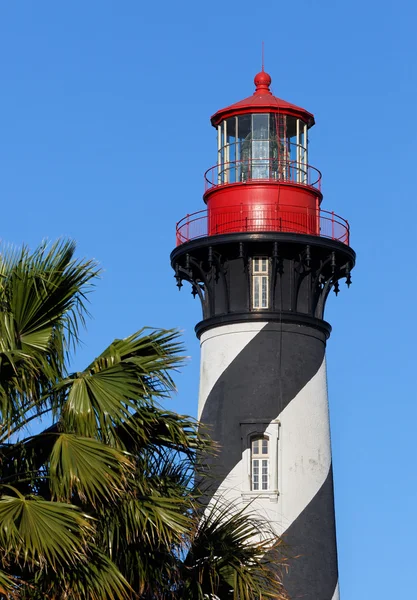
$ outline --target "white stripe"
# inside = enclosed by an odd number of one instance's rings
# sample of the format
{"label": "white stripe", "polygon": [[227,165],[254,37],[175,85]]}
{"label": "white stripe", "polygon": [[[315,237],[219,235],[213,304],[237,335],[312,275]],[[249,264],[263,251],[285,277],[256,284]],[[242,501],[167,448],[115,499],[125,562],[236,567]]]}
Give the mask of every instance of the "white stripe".
{"label": "white stripe", "polygon": [[339,585],[337,582],[334,594],[332,598],[332,600],[340,600],[339,589]]}
{"label": "white stripe", "polygon": [[280,529],[284,531],[290,526],[315,496],[326,480],[331,466],[331,453],[326,376],[326,364],[324,359],[320,368],[314,376],[286,407],[279,416],[281,427],[281,435],[279,456],[280,460],[278,467],[280,485],[281,525]]}

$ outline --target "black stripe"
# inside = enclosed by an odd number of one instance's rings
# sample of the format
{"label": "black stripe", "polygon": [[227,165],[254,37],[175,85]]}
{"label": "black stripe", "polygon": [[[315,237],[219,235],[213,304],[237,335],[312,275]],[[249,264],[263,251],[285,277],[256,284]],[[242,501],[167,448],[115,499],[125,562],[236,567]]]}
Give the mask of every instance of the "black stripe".
{"label": "black stripe", "polygon": [[292,600],[332,600],[338,580],[337,560],[332,467],[324,483],[316,495],[288,529],[282,537],[288,548],[289,557],[296,557],[289,561],[289,571],[284,576],[284,585]]}

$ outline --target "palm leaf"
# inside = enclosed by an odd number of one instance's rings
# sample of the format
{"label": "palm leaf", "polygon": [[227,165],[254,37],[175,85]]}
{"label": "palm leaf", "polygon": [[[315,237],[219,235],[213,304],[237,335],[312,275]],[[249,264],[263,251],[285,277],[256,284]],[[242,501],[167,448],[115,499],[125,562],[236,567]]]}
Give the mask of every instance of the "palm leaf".
{"label": "palm leaf", "polygon": [[86,537],[90,535],[93,530],[91,520],[74,506],[62,503],[45,501],[36,497],[25,497],[15,489],[16,496],[3,495],[0,499],[0,547],[2,551],[2,564],[12,559],[21,564],[27,564],[32,567],[48,564],[53,568],[63,564],[68,565],[76,563],[84,555]]}
{"label": "palm leaf", "polygon": [[10,599],[17,598],[17,582],[8,576],[4,571],[0,570],[0,593],[5,597]]}
{"label": "palm leaf", "polygon": [[108,517],[105,525],[112,552],[117,554],[117,550],[126,540],[126,544],[145,543],[152,547],[164,546],[167,550],[174,544],[179,544],[182,536],[189,528],[189,519],[185,513],[186,501],[175,498],[167,498],[153,493],[148,496],[141,496],[137,498],[126,498],[123,502],[113,505],[112,514],[102,515],[104,519]]}
{"label": "palm leaf", "polygon": [[73,241],[63,240],[54,243],[50,246],[44,241],[31,255],[25,246],[16,260],[16,255],[4,257],[6,275],[8,279],[9,299],[10,307],[21,335],[29,335],[49,327],[57,322],[64,323],[70,335],[77,335],[79,318],[83,323],[86,312],[84,301],[86,292],[85,286],[90,280],[98,275],[97,264],[93,261],[78,261],[74,260],[75,245]]}
{"label": "palm leaf", "polygon": [[[199,599],[215,596],[237,600],[257,600],[261,597],[279,600],[288,600],[282,584],[281,570],[285,568],[286,560],[282,547],[282,542],[278,540],[269,525],[246,508],[240,510],[235,506],[220,499],[202,513],[198,513],[194,533],[190,540],[190,547],[183,566],[188,575],[184,576],[185,585],[182,598]],[[274,557],[273,562],[268,559],[269,554]]]}
{"label": "palm leaf", "polygon": [[68,599],[75,600],[131,600],[135,595],[132,589],[115,564],[100,550],[94,549],[88,556],[74,564],[71,569],[59,568],[53,571],[44,570],[37,573],[33,579],[27,582],[21,597],[25,600],[61,600]]}
{"label": "palm leaf", "polygon": [[12,427],[15,431],[28,404],[33,410],[49,402],[50,410],[55,410],[55,397],[51,392],[51,387],[64,374],[66,354],[69,348],[77,342],[79,323],[83,324],[86,314],[85,301],[91,279],[99,275],[95,261],[78,261],[73,258],[75,247],[72,241],[60,241],[49,246],[44,242],[32,254],[25,246],[21,250],[5,249],[0,253],[0,407],[2,424],[1,437]]}
{"label": "palm leaf", "polygon": [[100,432],[110,431],[112,436],[116,435],[115,427],[125,424],[139,408],[143,407],[143,401],[162,396],[175,387],[168,370],[183,363],[183,358],[177,354],[181,351],[181,346],[175,341],[179,333],[170,331],[162,331],[145,334],[143,329],[125,340],[116,340],[84,371],[64,380],[56,387],[57,391],[65,389],[68,393],[68,399],[63,410],[62,417],[66,428],[84,436],[96,436]]}
{"label": "palm leaf", "polygon": [[54,496],[61,500],[70,500],[75,492],[83,501],[87,501],[94,506],[99,502],[114,500],[119,495],[126,489],[128,477],[133,470],[132,458],[125,453],[110,447],[97,440],[89,438],[82,438],[72,434],[62,433],[57,439],[53,447],[50,459],[50,484]]}
{"label": "palm leaf", "polygon": [[130,417],[122,426],[117,429],[117,436],[125,449],[139,455],[144,449],[157,455],[161,454],[164,456],[167,449],[183,453],[194,463],[197,449],[202,453],[203,449],[207,452],[214,449],[214,443],[201,430],[199,423],[190,417],[162,409],[152,404],[145,404],[141,406],[140,410]]}

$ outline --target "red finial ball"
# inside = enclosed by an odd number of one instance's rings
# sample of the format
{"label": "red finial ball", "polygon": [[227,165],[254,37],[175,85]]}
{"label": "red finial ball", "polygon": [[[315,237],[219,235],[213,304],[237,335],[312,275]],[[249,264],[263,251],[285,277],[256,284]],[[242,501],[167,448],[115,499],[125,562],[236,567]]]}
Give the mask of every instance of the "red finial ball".
{"label": "red finial ball", "polygon": [[256,88],[255,94],[258,93],[270,93],[269,87],[271,83],[271,78],[269,74],[263,71],[261,71],[255,76],[254,81]]}

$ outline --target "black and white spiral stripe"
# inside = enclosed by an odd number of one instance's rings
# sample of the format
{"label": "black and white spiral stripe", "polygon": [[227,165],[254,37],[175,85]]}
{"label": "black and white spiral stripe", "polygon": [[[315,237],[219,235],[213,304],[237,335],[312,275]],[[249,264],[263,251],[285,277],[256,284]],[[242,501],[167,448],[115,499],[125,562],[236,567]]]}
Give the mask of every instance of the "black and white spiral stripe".
{"label": "black and white spiral stripe", "polygon": [[210,427],[212,437],[220,443],[220,453],[216,461],[217,478],[211,489],[213,495],[220,493],[235,502],[241,502],[244,477],[242,457],[241,423],[253,420],[264,423],[264,428],[278,419],[280,424],[277,460],[279,494],[274,503],[269,497],[255,499],[253,506],[263,518],[267,518],[279,536],[283,536],[292,553],[300,557],[291,562],[291,567],[284,583],[292,599],[317,600],[339,600],[332,470],[325,360],[325,336],[323,332],[307,325],[247,322],[221,326],[210,329],[201,335],[201,364],[199,406],[199,419]]}

